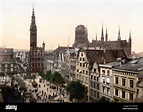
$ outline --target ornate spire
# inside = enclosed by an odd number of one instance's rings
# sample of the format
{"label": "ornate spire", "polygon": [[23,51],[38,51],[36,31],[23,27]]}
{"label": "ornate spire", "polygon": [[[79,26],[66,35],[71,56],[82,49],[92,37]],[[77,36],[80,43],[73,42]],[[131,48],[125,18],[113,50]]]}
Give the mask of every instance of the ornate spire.
{"label": "ornate spire", "polygon": [[101,36],[101,41],[104,41],[104,36],[103,29],[103,25],[102,23],[102,27]]}
{"label": "ornate spire", "polygon": [[33,9],[31,19],[31,23],[30,30],[33,30],[31,29],[36,30],[37,30],[35,22],[35,15],[34,10],[34,6],[33,4]]}
{"label": "ornate spire", "polygon": [[121,40],[120,31],[120,27],[119,25],[118,36],[118,40]]}
{"label": "ornate spire", "polygon": [[33,9],[31,22],[32,23],[36,24],[35,23],[35,17],[34,10],[34,6]]}
{"label": "ornate spire", "polygon": [[107,28],[106,26],[106,32],[105,37],[106,41],[108,41],[108,37]]}
{"label": "ornate spire", "polygon": [[131,30],[129,33],[129,41],[130,43],[132,39],[131,38]]}

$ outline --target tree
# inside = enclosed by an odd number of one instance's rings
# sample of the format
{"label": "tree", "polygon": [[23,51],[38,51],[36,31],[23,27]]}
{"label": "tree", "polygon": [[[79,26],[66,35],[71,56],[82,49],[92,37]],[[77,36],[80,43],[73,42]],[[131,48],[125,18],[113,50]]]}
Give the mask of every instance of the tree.
{"label": "tree", "polygon": [[111,102],[104,97],[100,98],[96,103],[109,103]]}
{"label": "tree", "polygon": [[35,88],[36,88],[38,84],[37,83],[35,80],[32,82],[32,86]]}
{"label": "tree", "polygon": [[72,102],[74,98],[75,99],[78,101],[84,101],[87,95],[87,90],[85,86],[83,85],[78,81],[72,81],[67,85],[66,89],[67,91],[70,95],[70,99]]}
{"label": "tree", "polygon": [[57,84],[61,84],[65,83],[64,79],[63,78],[59,72],[53,72],[55,73],[51,75],[50,80],[52,83]]}

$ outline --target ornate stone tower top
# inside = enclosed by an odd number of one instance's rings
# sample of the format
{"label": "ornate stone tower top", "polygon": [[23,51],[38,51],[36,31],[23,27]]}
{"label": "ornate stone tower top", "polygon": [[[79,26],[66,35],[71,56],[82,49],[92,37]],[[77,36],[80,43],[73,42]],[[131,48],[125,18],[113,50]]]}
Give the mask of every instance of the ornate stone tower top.
{"label": "ornate stone tower top", "polygon": [[30,49],[35,48],[37,45],[37,29],[35,21],[34,6],[33,9],[31,19],[30,32]]}
{"label": "ornate stone tower top", "polygon": [[73,46],[76,47],[87,47],[89,42],[88,39],[87,35],[88,37],[87,27],[86,29],[84,25],[78,25],[75,29],[75,41]]}

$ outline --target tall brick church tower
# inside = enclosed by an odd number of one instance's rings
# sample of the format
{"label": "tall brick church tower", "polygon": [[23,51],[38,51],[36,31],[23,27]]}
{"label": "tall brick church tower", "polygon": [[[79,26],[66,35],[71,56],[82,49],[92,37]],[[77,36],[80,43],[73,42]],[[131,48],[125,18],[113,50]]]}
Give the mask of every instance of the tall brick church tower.
{"label": "tall brick church tower", "polygon": [[42,47],[37,47],[37,27],[35,22],[35,18],[34,9],[33,7],[32,17],[31,18],[30,33],[30,44],[29,59],[29,64],[30,72],[33,73],[40,71],[44,71],[44,58],[45,48],[45,44],[43,41]]}

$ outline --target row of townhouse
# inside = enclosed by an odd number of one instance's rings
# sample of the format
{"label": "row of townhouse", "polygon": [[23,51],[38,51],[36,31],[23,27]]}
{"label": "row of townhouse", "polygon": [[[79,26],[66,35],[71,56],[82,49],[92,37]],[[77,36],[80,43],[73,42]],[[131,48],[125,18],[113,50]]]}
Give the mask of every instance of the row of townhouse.
{"label": "row of townhouse", "polygon": [[46,71],[47,71],[51,70],[52,72],[56,71],[60,73],[64,78],[65,79],[68,81],[71,81],[75,79],[75,75],[76,63],[78,55],[78,51],[80,50],[73,47],[70,47],[58,46],[58,48],[51,52],[47,53],[46,54]]}
{"label": "row of townhouse", "polygon": [[[141,83],[139,81],[143,75],[141,72],[143,68],[143,58],[138,58],[140,59],[131,60],[127,62],[125,60],[121,60],[121,61],[104,64],[99,65],[101,75],[100,73],[100,77],[101,79],[100,82],[100,86],[101,90],[100,93],[100,97],[104,97],[109,98],[110,101],[121,102],[136,102],[138,96],[142,96],[143,92],[142,89],[143,85],[137,86]],[[140,73],[140,77],[139,75]]]}
{"label": "row of townhouse", "polygon": [[86,86],[88,90],[88,100],[92,101],[96,101],[103,97],[104,97],[110,101],[121,102],[135,102],[137,98],[141,98],[143,92],[141,82],[139,84],[138,79],[142,80],[139,77],[139,74],[143,75],[139,72],[142,70],[143,64],[143,58],[142,58],[135,60],[129,60],[126,56],[123,50],[81,50],[79,54],[79,55],[76,66],[76,80],[79,80],[82,84]]}
{"label": "row of townhouse", "polygon": [[0,77],[1,75],[5,75],[9,74],[10,75],[14,73],[14,64],[15,66],[13,55],[14,55],[13,50],[13,48],[0,48]]}

